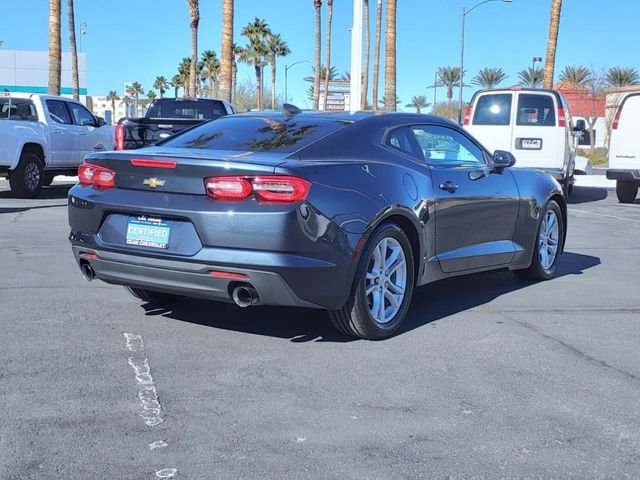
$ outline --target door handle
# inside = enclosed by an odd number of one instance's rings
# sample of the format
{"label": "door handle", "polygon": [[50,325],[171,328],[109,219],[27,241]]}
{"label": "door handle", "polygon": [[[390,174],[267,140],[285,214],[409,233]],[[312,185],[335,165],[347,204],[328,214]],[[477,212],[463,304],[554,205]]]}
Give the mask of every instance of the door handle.
{"label": "door handle", "polygon": [[459,187],[458,185],[450,181],[447,181],[447,182],[440,184],[439,187],[442,190],[448,191],[450,193],[454,193]]}

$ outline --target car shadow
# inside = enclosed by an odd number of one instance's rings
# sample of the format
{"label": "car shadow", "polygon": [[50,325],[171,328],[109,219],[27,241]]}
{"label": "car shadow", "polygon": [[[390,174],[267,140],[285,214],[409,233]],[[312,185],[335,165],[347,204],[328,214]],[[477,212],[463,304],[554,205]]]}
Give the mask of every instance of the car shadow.
{"label": "car shadow", "polygon": [[[341,335],[332,327],[325,311],[319,310],[282,307],[261,307],[240,309],[236,305],[196,299],[188,299],[169,306],[161,306],[151,303],[141,305],[147,316],[161,316],[180,321],[227,330],[286,339],[297,343],[313,341],[320,342],[350,342],[358,339]],[[437,282],[417,289],[414,295],[410,311],[397,336],[457,313],[485,304],[505,294],[531,286],[534,282],[521,280],[509,271],[476,274]],[[582,274],[586,270],[600,264],[599,258],[570,252],[564,252],[557,270],[557,277]]]}
{"label": "car shadow", "polygon": [[36,202],[39,200],[43,200],[67,198],[69,190],[76,184],[74,183],[65,183],[61,184],[55,184],[48,187],[44,187],[36,198],[32,199],[19,199],[11,190],[0,191],[0,199],[6,198],[17,199],[27,202]]}
{"label": "car shadow", "polygon": [[575,186],[571,194],[568,199],[568,204],[579,204],[599,201],[608,198],[608,191],[606,188],[582,187]]}

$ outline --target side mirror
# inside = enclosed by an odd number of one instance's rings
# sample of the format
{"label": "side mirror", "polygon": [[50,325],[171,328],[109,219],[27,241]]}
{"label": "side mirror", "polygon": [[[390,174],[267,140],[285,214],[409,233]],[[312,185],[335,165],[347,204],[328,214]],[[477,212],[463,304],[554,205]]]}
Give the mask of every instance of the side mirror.
{"label": "side mirror", "polygon": [[515,157],[509,151],[495,150],[493,157],[493,171],[500,172],[506,168],[513,166],[516,162]]}
{"label": "side mirror", "polygon": [[103,126],[106,125],[106,122],[104,118],[102,117],[96,117],[96,125],[98,128]]}
{"label": "side mirror", "polygon": [[574,131],[581,132],[586,131],[586,124],[585,120],[581,119],[578,119],[576,122],[576,127],[575,125]]}

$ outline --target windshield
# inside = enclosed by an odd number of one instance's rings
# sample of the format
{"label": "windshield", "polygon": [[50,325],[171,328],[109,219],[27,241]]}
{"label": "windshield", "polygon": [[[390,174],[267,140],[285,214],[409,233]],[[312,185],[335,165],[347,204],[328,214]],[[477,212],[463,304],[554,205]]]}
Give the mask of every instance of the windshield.
{"label": "windshield", "polygon": [[226,114],[224,105],[221,101],[213,100],[164,100],[154,102],[150,107],[146,115],[147,118],[165,118],[180,119],[209,120],[217,118]]}
{"label": "windshield", "polygon": [[199,149],[215,149],[241,151],[257,151],[292,152],[311,144],[317,140],[338,130],[350,122],[323,119],[319,118],[293,119],[286,121],[268,117],[248,117],[228,116],[192,129],[173,139],[168,140],[163,146]]}

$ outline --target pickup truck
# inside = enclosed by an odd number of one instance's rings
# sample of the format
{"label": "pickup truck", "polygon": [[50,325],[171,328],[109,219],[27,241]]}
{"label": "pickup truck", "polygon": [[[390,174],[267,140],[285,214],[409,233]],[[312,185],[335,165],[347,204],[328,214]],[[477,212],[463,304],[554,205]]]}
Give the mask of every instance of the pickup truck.
{"label": "pickup truck", "polygon": [[238,113],[230,104],[225,101],[210,99],[172,98],[162,98],[154,101],[147,111],[145,117],[120,119],[116,125],[115,136],[116,150],[135,149],[151,145],[168,138],[184,130],[205,122],[227,115]]}
{"label": "pickup truck", "polygon": [[32,198],[38,195],[42,187],[51,184],[55,175],[76,175],[78,167],[87,153],[114,149],[114,128],[106,126],[104,120],[96,117],[81,103],[65,97],[7,92],[1,92],[0,97],[0,177],[8,177],[12,192],[17,196],[24,198]]}

